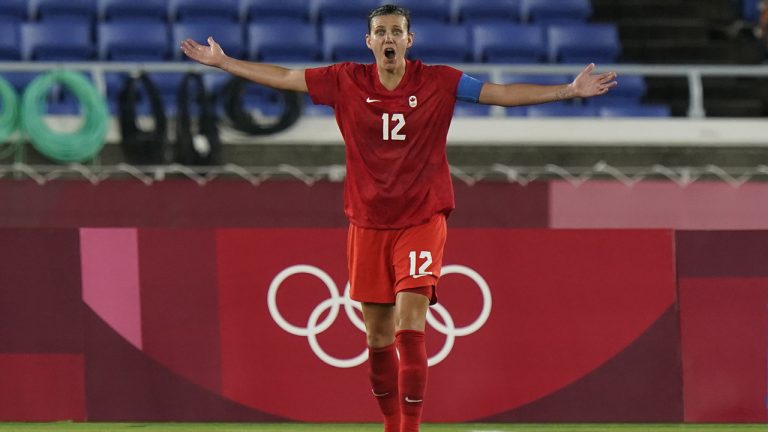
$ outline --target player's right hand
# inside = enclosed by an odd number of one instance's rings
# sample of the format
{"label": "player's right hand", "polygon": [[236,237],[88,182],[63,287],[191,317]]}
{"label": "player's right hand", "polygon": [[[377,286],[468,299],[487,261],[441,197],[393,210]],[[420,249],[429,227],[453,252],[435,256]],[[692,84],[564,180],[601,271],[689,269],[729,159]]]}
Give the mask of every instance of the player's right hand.
{"label": "player's right hand", "polygon": [[220,46],[211,36],[207,38],[208,45],[202,45],[191,39],[187,39],[182,42],[181,47],[182,51],[190,58],[200,63],[220,68],[226,58],[225,54]]}

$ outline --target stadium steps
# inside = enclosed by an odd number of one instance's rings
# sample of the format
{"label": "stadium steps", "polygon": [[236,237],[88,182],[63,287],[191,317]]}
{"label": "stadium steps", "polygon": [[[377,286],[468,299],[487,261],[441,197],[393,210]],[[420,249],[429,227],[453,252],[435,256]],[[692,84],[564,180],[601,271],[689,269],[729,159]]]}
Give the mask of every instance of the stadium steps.
{"label": "stadium steps", "polygon": [[[592,0],[594,10],[593,19],[597,21],[611,21],[618,24],[622,46],[621,63],[659,64],[756,64],[765,61],[765,55],[760,45],[751,34],[743,31],[737,6],[731,0]],[[706,116],[717,117],[755,117],[768,115],[768,93],[766,80],[723,77],[703,80]],[[687,79],[682,77],[646,77],[647,93],[644,102],[668,104],[673,116],[687,116],[689,100]]]}

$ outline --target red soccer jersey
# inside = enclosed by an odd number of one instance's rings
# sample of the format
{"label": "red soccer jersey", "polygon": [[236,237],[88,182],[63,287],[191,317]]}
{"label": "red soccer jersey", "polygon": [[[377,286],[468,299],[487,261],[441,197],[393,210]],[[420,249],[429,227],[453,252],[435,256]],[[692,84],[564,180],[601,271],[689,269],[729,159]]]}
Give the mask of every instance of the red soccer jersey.
{"label": "red soccer jersey", "polygon": [[425,223],[437,212],[449,213],[454,207],[453,189],[446,154],[446,140],[455,105],[457,88],[462,72],[447,66],[428,66],[419,61],[407,61],[405,74],[397,87],[390,92],[380,83],[376,64],[344,63],[306,70],[306,81],[313,103],[332,106],[346,146],[345,214],[352,223],[360,227],[384,229],[402,228]]}

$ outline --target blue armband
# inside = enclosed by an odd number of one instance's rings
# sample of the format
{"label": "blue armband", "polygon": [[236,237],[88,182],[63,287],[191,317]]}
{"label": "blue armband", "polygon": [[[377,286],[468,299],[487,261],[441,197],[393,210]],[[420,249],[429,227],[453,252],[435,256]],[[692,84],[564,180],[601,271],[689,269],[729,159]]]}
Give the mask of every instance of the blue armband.
{"label": "blue armband", "polygon": [[478,103],[482,87],[484,83],[466,74],[462,74],[457,90],[457,99],[465,102]]}

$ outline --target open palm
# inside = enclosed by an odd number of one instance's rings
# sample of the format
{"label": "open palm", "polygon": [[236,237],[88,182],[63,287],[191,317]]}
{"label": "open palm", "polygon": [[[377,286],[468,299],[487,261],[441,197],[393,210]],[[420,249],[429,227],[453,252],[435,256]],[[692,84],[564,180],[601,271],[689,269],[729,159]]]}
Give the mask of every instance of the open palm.
{"label": "open palm", "polygon": [[583,70],[579,74],[573,81],[572,86],[576,97],[590,97],[604,94],[617,85],[615,72],[609,72],[592,75],[591,72],[595,69],[595,64],[591,63]]}
{"label": "open palm", "polygon": [[210,36],[207,40],[209,45],[202,45],[191,39],[187,39],[182,42],[181,47],[182,51],[190,58],[200,63],[211,66],[220,67],[226,58],[226,56],[219,44]]}

